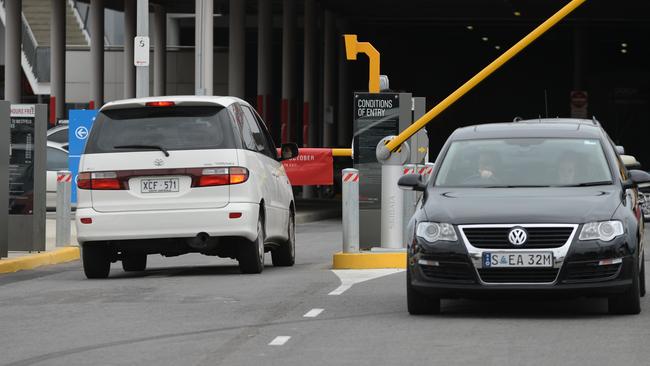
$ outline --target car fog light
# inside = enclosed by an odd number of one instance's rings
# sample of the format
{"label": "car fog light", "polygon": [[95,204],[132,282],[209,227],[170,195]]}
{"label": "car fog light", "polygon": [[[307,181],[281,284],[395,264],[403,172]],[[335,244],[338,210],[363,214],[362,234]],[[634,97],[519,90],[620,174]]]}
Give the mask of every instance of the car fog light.
{"label": "car fog light", "polygon": [[622,263],[622,258],[613,258],[615,259],[610,259],[600,260],[598,263],[599,266],[603,266],[608,265],[618,264]]}
{"label": "car fog light", "polygon": [[423,259],[419,259],[418,262],[418,264],[422,265],[431,266],[439,266],[439,262],[437,261],[427,260]]}

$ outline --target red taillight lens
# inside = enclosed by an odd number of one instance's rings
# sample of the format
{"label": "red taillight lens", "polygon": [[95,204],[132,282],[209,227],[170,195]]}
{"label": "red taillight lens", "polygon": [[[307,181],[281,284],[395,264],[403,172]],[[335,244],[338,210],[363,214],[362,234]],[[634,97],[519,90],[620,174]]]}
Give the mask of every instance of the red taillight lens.
{"label": "red taillight lens", "polygon": [[81,217],[80,222],[83,224],[92,224],[92,218],[82,218]]}
{"label": "red taillight lens", "polygon": [[91,189],[91,173],[87,173],[83,172],[85,173],[79,173],[77,177],[77,186],[79,189],[83,189],[87,190]]}
{"label": "red taillight lens", "polygon": [[202,174],[197,181],[196,186],[201,187],[215,186],[239,184],[245,182],[248,178],[248,171],[246,168],[236,167],[230,168],[211,168],[203,169],[201,173]]}
{"label": "red taillight lens", "polygon": [[78,174],[77,185],[79,189],[94,190],[121,190],[126,189],[126,186],[121,183],[115,172],[97,172],[91,173],[86,172]]}
{"label": "red taillight lens", "polygon": [[169,101],[154,101],[152,102],[147,102],[146,101],[145,106],[150,107],[171,107],[175,106],[175,102]]}

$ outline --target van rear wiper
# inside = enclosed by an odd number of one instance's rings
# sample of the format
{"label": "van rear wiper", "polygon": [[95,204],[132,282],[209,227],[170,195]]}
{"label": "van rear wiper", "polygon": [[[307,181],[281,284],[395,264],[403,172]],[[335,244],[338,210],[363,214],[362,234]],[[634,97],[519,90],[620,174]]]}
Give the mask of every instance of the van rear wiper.
{"label": "van rear wiper", "polygon": [[119,149],[148,149],[159,150],[163,152],[166,157],[169,157],[170,155],[168,151],[168,150],[161,146],[157,145],[117,145],[119,146],[115,146],[112,148]]}

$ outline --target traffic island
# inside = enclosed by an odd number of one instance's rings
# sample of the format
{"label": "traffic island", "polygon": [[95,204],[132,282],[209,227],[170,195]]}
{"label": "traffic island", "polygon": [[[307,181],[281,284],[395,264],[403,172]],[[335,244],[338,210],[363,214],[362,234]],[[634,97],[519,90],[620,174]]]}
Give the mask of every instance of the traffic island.
{"label": "traffic island", "polygon": [[398,269],[405,269],[406,267],[407,255],[405,251],[395,252],[384,252],[364,251],[366,252],[352,253],[348,253],[338,252],[333,255],[333,269],[387,269],[391,268]]}
{"label": "traffic island", "polygon": [[78,260],[80,257],[80,252],[79,248],[70,246],[71,247],[62,247],[50,251],[25,255],[20,257],[0,259],[0,274],[5,273],[10,273],[19,271],[32,269],[47,265],[58,264]]}

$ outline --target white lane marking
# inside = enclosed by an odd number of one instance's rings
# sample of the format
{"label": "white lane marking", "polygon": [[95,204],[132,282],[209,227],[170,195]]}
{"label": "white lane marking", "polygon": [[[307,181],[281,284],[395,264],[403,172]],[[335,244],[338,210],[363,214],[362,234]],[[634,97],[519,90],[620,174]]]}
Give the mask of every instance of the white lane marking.
{"label": "white lane marking", "polygon": [[324,310],[324,309],[319,308],[316,308],[312,309],[306,313],[305,313],[303,317],[309,318],[313,318],[316,317],[321,314]]}
{"label": "white lane marking", "polygon": [[406,271],[403,269],[370,269],[366,270],[332,270],[339,278],[342,284],[337,288],[329,293],[329,295],[340,295],[342,294],[356,284],[389,275]]}
{"label": "white lane marking", "polygon": [[272,340],[268,345],[273,346],[281,346],[285,344],[291,337],[289,336],[278,336]]}

